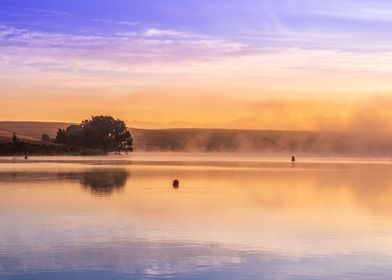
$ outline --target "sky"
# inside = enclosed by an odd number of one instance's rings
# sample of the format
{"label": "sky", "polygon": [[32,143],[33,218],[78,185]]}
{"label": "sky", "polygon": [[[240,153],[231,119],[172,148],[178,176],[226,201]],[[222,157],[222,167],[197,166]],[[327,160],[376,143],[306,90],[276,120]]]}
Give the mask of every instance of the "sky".
{"label": "sky", "polygon": [[92,115],[109,114],[124,119],[132,127],[205,127],[303,130],[326,129],[388,129],[392,116],[389,109],[392,103],[392,2],[384,0],[280,0],[158,0],[61,0],[55,1],[33,0],[0,0],[0,120],[24,120],[77,122]]}

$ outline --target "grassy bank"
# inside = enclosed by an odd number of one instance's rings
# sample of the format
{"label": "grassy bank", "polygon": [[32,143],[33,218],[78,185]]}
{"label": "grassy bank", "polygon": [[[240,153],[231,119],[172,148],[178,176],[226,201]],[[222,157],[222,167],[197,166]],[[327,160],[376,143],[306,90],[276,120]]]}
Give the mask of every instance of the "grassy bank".
{"label": "grassy bank", "polygon": [[103,151],[97,150],[88,149],[84,148],[65,145],[61,145],[50,143],[45,143],[37,142],[39,143],[29,142],[21,142],[16,145],[13,143],[0,143],[0,156],[16,156],[33,155],[37,156],[54,155],[84,155],[89,156],[100,155],[104,155]]}

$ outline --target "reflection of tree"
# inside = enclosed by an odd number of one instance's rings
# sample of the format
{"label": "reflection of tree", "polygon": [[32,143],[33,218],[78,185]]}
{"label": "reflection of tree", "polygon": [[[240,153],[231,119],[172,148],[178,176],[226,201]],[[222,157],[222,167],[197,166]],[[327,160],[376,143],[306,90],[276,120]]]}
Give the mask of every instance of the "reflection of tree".
{"label": "reflection of tree", "polygon": [[9,172],[0,172],[0,182],[54,182],[59,180],[63,180],[80,183],[81,187],[84,189],[90,190],[94,195],[101,196],[110,195],[117,190],[122,190],[128,180],[129,174],[127,170],[123,169],[107,169],[88,170],[77,172],[25,172],[21,171]]}
{"label": "reflection of tree", "polygon": [[80,174],[80,181],[82,188],[89,189],[94,195],[101,196],[110,195],[116,190],[120,190],[124,187],[129,176],[129,173],[125,170],[101,170],[95,171],[85,172]]}

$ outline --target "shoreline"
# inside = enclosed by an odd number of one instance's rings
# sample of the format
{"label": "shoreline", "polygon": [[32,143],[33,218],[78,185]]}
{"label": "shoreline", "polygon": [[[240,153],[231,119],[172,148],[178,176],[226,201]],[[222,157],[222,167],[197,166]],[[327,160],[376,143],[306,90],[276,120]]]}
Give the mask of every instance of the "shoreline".
{"label": "shoreline", "polygon": [[70,163],[75,163],[99,165],[131,165],[166,166],[223,167],[229,167],[233,168],[240,167],[258,168],[278,166],[301,167],[315,165],[354,165],[359,164],[364,165],[387,165],[392,164],[392,160],[390,157],[360,156],[298,156],[296,162],[292,163],[289,156],[283,156],[235,154],[227,154],[185,153],[149,153],[135,152],[128,155],[96,155],[92,156],[62,155],[38,156],[29,156],[28,160],[21,156],[0,156],[0,164],[19,164],[26,163],[30,164],[39,163],[51,163],[55,164]]}

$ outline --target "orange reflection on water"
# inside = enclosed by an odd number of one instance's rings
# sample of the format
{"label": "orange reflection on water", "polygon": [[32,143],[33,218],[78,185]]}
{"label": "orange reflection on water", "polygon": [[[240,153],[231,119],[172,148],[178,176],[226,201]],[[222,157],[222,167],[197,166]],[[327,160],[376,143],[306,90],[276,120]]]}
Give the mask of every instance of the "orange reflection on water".
{"label": "orange reflection on water", "polygon": [[[0,173],[0,219],[6,224],[13,222],[17,229],[15,234],[25,238],[56,233],[68,242],[82,242],[86,240],[140,240],[200,243],[267,251],[292,256],[347,254],[357,252],[392,255],[392,204],[392,175],[388,164],[338,164],[304,163],[294,165],[279,163],[248,167],[186,165],[164,166],[152,164],[107,166],[43,163],[30,166],[28,172],[15,165]],[[180,181],[180,189],[173,189],[172,182],[175,177]],[[70,233],[64,237],[63,232]]]}

